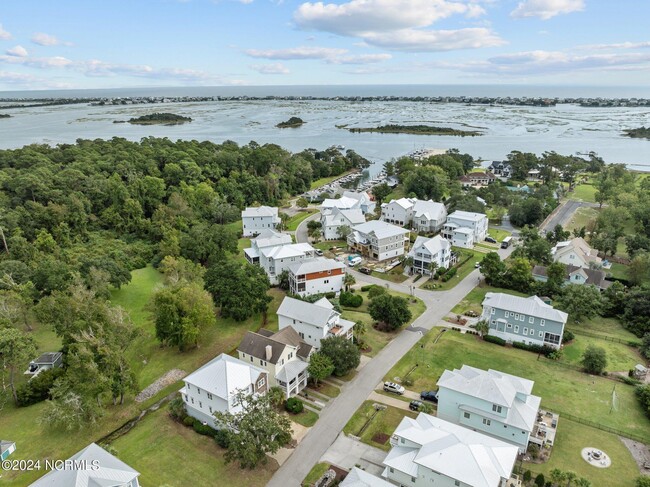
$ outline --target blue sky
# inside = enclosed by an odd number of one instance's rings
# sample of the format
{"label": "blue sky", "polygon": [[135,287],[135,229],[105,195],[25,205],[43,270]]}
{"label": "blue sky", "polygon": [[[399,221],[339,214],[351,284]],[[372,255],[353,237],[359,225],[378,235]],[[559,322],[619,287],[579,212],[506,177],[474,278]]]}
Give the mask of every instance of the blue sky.
{"label": "blue sky", "polygon": [[287,0],[3,0],[0,15],[0,90],[133,87],[138,86],[343,84],[519,84],[554,85],[647,85],[650,80],[650,0],[326,0],[322,2]]}

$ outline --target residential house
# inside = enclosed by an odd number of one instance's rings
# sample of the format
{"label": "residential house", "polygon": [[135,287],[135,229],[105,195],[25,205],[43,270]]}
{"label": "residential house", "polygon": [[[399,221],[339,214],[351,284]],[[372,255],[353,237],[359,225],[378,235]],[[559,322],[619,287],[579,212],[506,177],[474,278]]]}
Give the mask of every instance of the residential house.
{"label": "residential house", "polygon": [[274,230],[281,221],[276,207],[261,206],[259,207],[249,207],[242,211],[243,236],[245,237],[254,236],[267,229]]}
{"label": "residential house", "polygon": [[511,178],[513,171],[511,165],[506,161],[492,161],[487,170],[496,176],[503,182],[505,182]]}
{"label": "residential house", "polygon": [[342,238],[339,232],[341,227],[346,226],[351,230],[353,227],[366,221],[365,217],[361,209],[342,209],[334,208],[330,210],[322,210],[321,217],[322,235],[325,240],[337,240]]}
{"label": "residential house", "polygon": [[469,366],[464,364],[460,369],[445,370],[438,381],[438,418],[491,436],[516,446],[521,453],[525,452],[536,424],[541,398],[532,394],[534,381],[492,370],[487,371]]}
{"label": "residential house", "polygon": [[421,487],[437,486],[444,487],[460,486],[467,487],[506,487],[512,475],[518,452],[517,447],[501,440],[424,413],[420,413],[415,419],[404,417],[393,434],[391,441],[392,448],[383,462],[385,468],[382,475],[395,485]]}
{"label": "residential house", "polygon": [[438,235],[432,238],[418,236],[407,256],[413,258],[412,270],[420,274],[430,275],[432,268],[431,264],[436,263],[434,268],[449,268],[454,262],[452,255],[450,242]]}
{"label": "residential house", "polygon": [[495,293],[487,292],[483,301],[483,310],[481,318],[489,323],[489,334],[503,339],[510,343],[515,342],[520,342],[531,345],[544,345],[556,348],[560,348],[565,325],[568,317],[567,313],[554,309],[551,305],[544,302],[537,296],[532,296],[525,298],[503,293]]}
{"label": "residential house", "polygon": [[532,169],[527,172],[527,176],[526,179],[528,181],[535,182],[542,181],[541,171],[537,169]]}
{"label": "residential house", "polygon": [[452,243],[453,246],[465,248],[473,248],[474,244],[483,241],[487,235],[488,227],[488,219],[486,214],[462,211],[455,211],[447,217],[447,220],[442,229],[441,235]]}
{"label": "residential house", "polygon": [[395,487],[394,484],[388,482],[357,467],[353,467],[342,482],[339,485],[339,487]]}
{"label": "residential house", "polygon": [[374,213],[375,208],[376,204],[372,196],[368,192],[364,191],[344,191],[342,195],[343,198],[349,198],[357,200],[357,205],[354,209],[360,209],[364,215],[370,213],[370,214]]}
{"label": "residential house", "polygon": [[266,230],[259,234],[257,238],[251,240],[251,247],[244,250],[245,256],[249,263],[261,266],[267,274],[272,284],[277,284],[281,273],[292,265],[316,257],[316,251],[309,243],[292,243],[291,236],[270,230]]}
{"label": "residential house", "polygon": [[602,259],[598,255],[598,251],[591,248],[587,242],[582,237],[576,237],[569,241],[558,242],[551,251],[554,261],[583,268],[598,268],[602,267],[603,263]]}
{"label": "residential house", "polygon": [[288,267],[289,277],[290,292],[303,297],[318,294],[323,294],[331,292],[339,293],[343,287],[343,283],[345,275],[345,265],[339,261],[322,257],[306,260],[294,264]]}
{"label": "residential house", "polygon": [[321,212],[330,211],[336,208],[342,210],[360,209],[360,204],[358,199],[345,196],[339,198],[329,199],[324,199],[320,206]]}
{"label": "residential house", "polygon": [[382,204],[382,210],[380,220],[389,223],[401,226],[409,226],[419,232],[428,233],[433,233],[439,231],[442,227],[447,217],[447,212],[445,206],[441,203],[434,202],[431,200],[426,201],[413,198],[401,198],[392,200],[388,203]]}
{"label": "residential house", "polygon": [[350,248],[355,251],[366,257],[381,261],[398,257],[404,253],[409,241],[409,231],[400,227],[382,221],[374,220],[353,227],[352,231],[348,236],[347,241]]}
{"label": "residential house", "polygon": [[251,394],[265,394],[268,389],[269,375],[266,369],[222,353],[218,356],[184,378],[184,386],[180,391],[188,415],[214,428],[218,428],[214,412],[227,412],[236,413],[241,411],[242,407],[236,400],[235,395],[241,391]]}
{"label": "residential house", "polygon": [[65,461],[65,468],[54,469],[30,485],[31,487],[139,487],[139,473],[128,465],[94,443],[91,444]]}
{"label": "residential house", "polygon": [[28,368],[24,373],[26,375],[36,376],[42,371],[61,367],[62,365],[63,354],[60,352],[47,352],[42,354],[36,359],[30,362]]}
{"label": "residential house", "polygon": [[310,354],[314,348],[302,340],[294,328],[288,326],[275,333],[262,329],[257,332],[248,332],[238,347],[238,356],[240,360],[265,370],[268,375],[268,387],[280,386],[287,398],[297,394],[306,387],[308,378],[307,368]]}
{"label": "residential house", "polygon": [[[588,285],[592,285],[596,287],[601,291],[607,289],[612,283],[612,281],[607,281],[605,272],[601,270],[580,267],[572,265],[566,265],[565,279],[564,284]],[[532,274],[533,278],[540,282],[547,282],[548,278],[547,273],[547,267],[538,265],[533,268]]]}
{"label": "residential house", "polygon": [[4,440],[0,440],[0,461],[4,461],[15,451],[16,447],[15,442]]}
{"label": "residential house", "polygon": [[316,349],[319,349],[321,340],[332,336],[343,336],[351,341],[353,337],[354,322],[342,318],[339,312],[335,311],[333,306],[325,297],[313,303],[311,303],[285,296],[277,312],[280,331],[289,326],[294,328],[302,340]]}
{"label": "residential house", "polygon": [[462,176],[459,181],[463,187],[481,187],[486,186],[492,183],[497,180],[495,175],[488,171],[489,172],[472,172]]}

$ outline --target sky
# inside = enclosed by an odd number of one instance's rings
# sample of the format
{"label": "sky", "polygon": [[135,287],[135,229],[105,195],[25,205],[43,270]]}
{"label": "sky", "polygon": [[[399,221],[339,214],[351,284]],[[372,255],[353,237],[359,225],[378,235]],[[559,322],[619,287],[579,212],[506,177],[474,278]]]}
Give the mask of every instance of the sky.
{"label": "sky", "polygon": [[0,90],[113,88],[159,86],[425,84],[501,84],[635,86],[650,84],[650,0],[327,0],[323,1],[271,0],[2,0],[0,15]]}

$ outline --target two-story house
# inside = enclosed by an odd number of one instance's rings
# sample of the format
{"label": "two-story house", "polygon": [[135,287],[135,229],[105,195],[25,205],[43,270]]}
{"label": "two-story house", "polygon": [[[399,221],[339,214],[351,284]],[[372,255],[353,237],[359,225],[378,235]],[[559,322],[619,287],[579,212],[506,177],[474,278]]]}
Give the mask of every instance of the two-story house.
{"label": "two-story house", "polygon": [[302,340],[294,328],[288,326],[275,333],[262,329],[257,332],[248,332],[238,347],[238,356],[240,360],[267,371],[269,387],[279,386],[287,398],[297,394],[306,387],[308,378],[307,368],[310,354],[314,348]]}
{"label": "two-story house", "polygon": [[413,259],[412,271],[421,274],[429,275],[438,268],[449,268],[454,262],[452,255],[450,242],[438,235],[432,238],[418,236],[407,256],[414,258]]}
{"label": "two-story house", "polygon": [[343,191],[342,197],[354,199],[357,201],[357,205],[355,209],[357,208],[361,210],[364,215],[368,213],[372,214],[374,212],[376,204],[375,202],[369,193],[365,191]]}
{"label": "two-story house", "polygon": [[564,328],[568,318],[567,313],[557,310],[550,305],[545,303],[538,296],[532,296],[525,298],[503,293],[495,293],[487,292],[482,303],[483,309],[481,319],[489,323],[489,335],[497,336],[509,342],[520,342],[530,345],[546,345],[557,349],[561,347]]}
{"label": "two-story house", "polygon": [[320,340],[332,336],[343,336],[351,341],[353,337],[354,322],[343,319],[326,298],[322,298],[314,303],[310,303],[285,296],[277,312],[280,330],[289,327],[293,327],[302,340],[316,349],[320,349]]}
{"label": "two-story house", "polygon": [[558,242],[551,251],[554,262],[560,262],[566,265],[571,265],[583,268],[598,268],[602,267],[603,261],[598,255],[598,251],[591,248],[587,242],[582,237],[577,237],[569,241]]}
{"label": "two-story house", "polygon": [[92,443],[62,463],[65,467],[52,470],[39,479],[29,485],[32,487],[139,487],[139,473],[128,465],[96,444]]}
{"label": "two-story house", "polygon": [[360,209],[359,201],[357,199],[345,196],[341,196],[340,198],[328,198],[323,200],[319,208],[322,212],[326,211],[330,211],[336,208],[342,210]]}
{"label": "two-story house", "polygon": [[[566,265],[564,285],[572,284],[577,285],[589,285],[597,287],[601,292],[611,286],[613,282],[606,280],[606,273],[601,270],[580,267],[572,265]],[[540,282],[547,282],[548,278],[547,271],[547,267],[536,265],[533,269],[532,274],[533,278]]]}
{"label": "two-story house", "polygon": [[323,294],[331,292],[339,293],[343,287],[343,283],[345,275],[345,265],[339,261],[322,257],[319,257],[294,264],[288,267],[290,292],[304,297],[316,294]]}
{"label": "two-story house", "polygon": [[243,391],[249,394],[265,394],[268,389],[268,372],[264,369],[225,354],[221,354],[184,378],[184,387],[179,389],[188,415],[215,428],[219,427],[214,416],[214,412],[227,412],[236,413],[242,410],[235,397],[238,392]]}
{"label": "two-story house", "polygon": [[495,175],[488,171],[489,172],[472,172],[462,176],[459,181],[463,187],[482,187],[488,185],[492,183],[497,179]]}
{"label": "two-story house", "polygon": [[408,244],[409,240],[409,231],[400,227],[382,221],[374,220],[353,227],[352,232],[348,235],[347,242],[350,249],[357,252],[366,257],[381,261],[396,258],[404,254],[405,248]]}
{"label": "two-story house", "polygon": [[321,217],[321,229],[324,240],[336,240],[341,239],[341,227],[347,227],[350,231],[355,226],[364,223],[366,220],[363,211],[360,209],[342,209],[334,208],[330,210],[322,210]]}
{"label": "two-story house", "polygon": [[293,243],[290,235],[280,233],[270,230],[265,230],[259,234],[257,238],[251,240],[251,247],[244,250],[244,254],[248,262],[254,265],[259,265],[264,269],[268,276],[271,284],[277,284],[280,274],[294,264],[316,257],[316,251],[309,243]]}
{"label": "two-story house", "polygon": [[249,207],[242,211],[243,236],[247,237],[257,235],[263,230],[267,229],[274,230],[281,221],[276,207],[261,206],[259,207]]}
{"label": "two-story house", "polygon": [[447,216],[447,220],[443,227],[441,235],[452,243],[453,246],[465,248],[473,248],[474,244],[483,241],[487,235],[488,227],[488,219],[486,214],[462,211],[456,211]]}
{"label": "two-story house", "polygon": [[445,222],[447,217],[446,207],[441,203],[434,202],[431,200],[421,200],[414,198],[402,198],[391,200],[390,202],[382,204],[382,210],[380,220],[397,225],[402,226],[408,225],[416,231],[424,233],[434,233],[440,230]]}
{"label": "two-story house", "polygon": [[442,487],[506,487],[512,475],[518,452],[517,447],[501,440],[421,412],[415,419],[404,417],[391,437],[391,449],[383,462],[385,468],[382,475],[392,483],[400,486],[427,487],[431,486]]}
{"label": "two-story house", "polygon": [[512,166],[506,161],[493,161],[488,168],[488,171],[492,173],[496,176],[503,182],[505,182],[511,178],[512,174]]}
{"label": "two-story house", "polygon": [[532,394],[534,382],[523,378],[493,370],[487,371],[465,365],[461,369],[445,370],[438,381],[438,409],[437,416],[442,419],[494,437],[516,446],[521,453],[525,453],[536,422],[541,398]]}

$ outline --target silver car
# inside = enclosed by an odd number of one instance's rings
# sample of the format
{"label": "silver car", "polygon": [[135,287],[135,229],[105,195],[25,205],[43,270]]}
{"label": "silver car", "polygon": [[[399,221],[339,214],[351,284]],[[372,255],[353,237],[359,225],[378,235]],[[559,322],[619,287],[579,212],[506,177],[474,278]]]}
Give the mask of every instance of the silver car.
{"label": "silver car", "polygon": [[399,395],[403,395],[405,391],[404,387],[398,384],[391,382],[385,382],[383,386],[384,391],[394,393]]}

